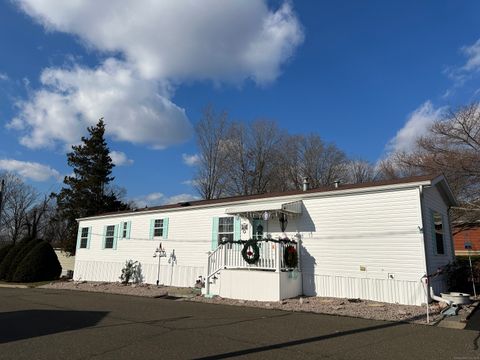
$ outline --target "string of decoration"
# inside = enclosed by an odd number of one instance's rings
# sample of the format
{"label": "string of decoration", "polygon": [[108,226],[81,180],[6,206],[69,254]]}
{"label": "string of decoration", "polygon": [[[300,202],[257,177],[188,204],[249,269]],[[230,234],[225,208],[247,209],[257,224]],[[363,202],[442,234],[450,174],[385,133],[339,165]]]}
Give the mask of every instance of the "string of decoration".
{"label": "string of decoration", "polygon": [[280,239],[276,239],[262,238],[264,239],[259,239],[239,240],[219,240],[219,244],[241,244],[243,245],[250,241],[259,242],[268,242],[286,244],[297,244],[297,241],[286,238]]}

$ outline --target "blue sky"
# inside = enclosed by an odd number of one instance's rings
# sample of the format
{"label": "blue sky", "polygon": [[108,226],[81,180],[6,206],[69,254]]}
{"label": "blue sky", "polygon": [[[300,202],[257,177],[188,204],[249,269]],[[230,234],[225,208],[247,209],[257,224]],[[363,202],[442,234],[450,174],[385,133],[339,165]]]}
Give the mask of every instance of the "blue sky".
{"label": "blue sky", "polygon": [[99,5],[96,1],[72,2],[21,0],[0,2],[0,170],[15,171],[42,191],[59,190],[62,176],[71,172],[66,163],[66,150],[85,133],[85,127],[104,115],[107,125],[109,144],[118,165],[115,169],[116,184],[126,189],[128,198],[151,204],[180,200],[197,194],[188,183],[195,171],[186,160],[196,153],[192,128],[206,105],[211,104],[218,110],[226,110],[234,120],[249,121],[259,118],[273,119],[291,133],[319,133],[325,140],[334,142],[351,156],[376,162],[390,151],[410,148],[413,138],[449,108],[480,100],[480,3],[476,1],[291,1],[236,0],[174,1],[169,2],[121,0],[112,9],[110,1]]}

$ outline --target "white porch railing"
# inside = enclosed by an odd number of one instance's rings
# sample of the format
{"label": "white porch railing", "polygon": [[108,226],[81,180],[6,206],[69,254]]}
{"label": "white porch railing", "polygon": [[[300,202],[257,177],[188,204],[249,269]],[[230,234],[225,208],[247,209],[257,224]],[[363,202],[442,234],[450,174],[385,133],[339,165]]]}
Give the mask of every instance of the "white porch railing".
{"label": "white porch railing", "polygon": [[296,247],[299,261],[300,261],[299,243],[290,243],[286,244],[269,241],[259,241],[257,244],[259,248],[260,256],[256,264],[248,264],[243,258],[242,254],[243,244],[221,244],[213,252],[209,253],[208,258],[206,284],[206,292],[209,293],[210,279],[216,274],[223,269],[244,269],[255,270],[280,271],[290,269],[285,266],[284,255],[286,247],[292,245]]}

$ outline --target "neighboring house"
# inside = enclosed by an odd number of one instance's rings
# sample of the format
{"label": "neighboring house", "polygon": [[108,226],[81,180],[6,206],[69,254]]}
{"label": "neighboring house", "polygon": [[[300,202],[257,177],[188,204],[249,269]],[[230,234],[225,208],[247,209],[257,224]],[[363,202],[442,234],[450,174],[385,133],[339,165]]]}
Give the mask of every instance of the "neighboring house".
{"label": "neighboring house", "polygon": [[480,224],[471,224],[469,227],[459,228],[455,230],[455,224],[454,227],[454,235],[453,235],[455,250],[455,255],[459,256],[472,255],[480,255]]}
{"label": "neighboring house", "polygon": [[[200,277],[207,278],[206,291],[211,295],[243,299],[277,300],[302,294],[316,296],[358,298],[395,303],[420,305],[427,300],[422,276],[435,272],[455,258],[448,212],[455,200],[444,176],[431,177],[423,176],[381,182],[297,191],[189,202],[108,214],[79,219],[79,229],[74,276],[74,280],[117,281],[126,260],[132,259],[141,263],[144,282],[156,283],[158,274],[158,259],[152,256],[161,242],[167,256],[161,259],[159,276],[160,284],[188,287],[192,287]],[[219,245],[219,239],[238,240],[269,238],[274,240],[285,236],[298,242],[299,264],[297,269],[288,269],[283,258],[284,244],[271,241],[260,244],[260,258],[256,264],[248,265],[241,256],[242,244]],[[443,277],[434,277],[430,282],[436,292],[445,289]]]}
{"label": "neighboring house", "polygon": [[55,254],[56,254],[60,264],[62,268],[62,271],[61,276],[69,276],[69,274],[73,273],[74,268],[75,264],[75,256],[71,256],[59,248],[54,248]]}

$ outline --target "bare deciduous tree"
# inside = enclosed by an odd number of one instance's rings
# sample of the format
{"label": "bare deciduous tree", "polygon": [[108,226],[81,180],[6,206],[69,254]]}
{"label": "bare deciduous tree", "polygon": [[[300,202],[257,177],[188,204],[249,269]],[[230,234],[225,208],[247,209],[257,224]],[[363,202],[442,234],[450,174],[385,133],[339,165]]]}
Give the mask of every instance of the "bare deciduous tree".
{"label": "bare deciduous tree", "polygon": [[226,174],[224,170],[226,153],[222,147],[222,143],[225,141],[229,125],[227,114],[224,112],[219,114],[215,113],[213,107],[209,106],[204,111],[202,119],[196,124],[196,133],[197,143],[200,154],[200,159],[195,182],[195,186],[200,195],[205,199],[212,199],[220,197],[224,192],[224,188],[223,179]]}
{"label": "bare deciduous tree", "polygon": [[5,181],[4,195],[1,212],[2,210],[0,229],[0,233],[4,239],[8,240],[14,243],[26,234],[26,223],[28,214],[35,204],[38,197],[37,191],[32,187],[24,183],[21,178],[11,173],[5,173],[1,176]]}
{"label": "bare deciduous tree", "polygon": [[25,233],[27,237],[34,238],[42,238],[48,225],[54,209],[51,205],[51,198],[44,195],[43,199],[33,206],[29,210],[26,215],[25,220]]}
{"label": "bare deciduous tree", "polygon": [[230,129],[228,139],[225,141],[227,154],[226,159],[226,166],[224,170],[227,175],[226,180],[226,190],[229,195],[246,195],[263,193],[277,190],[277,184],[276,180],[282,168],[280,161],[280,146],[284,137],[274,121],[258,120],[248,125],[237,123],[233,124]]}
{"label": "bare deciduous tree", "polygon": [[346,154],[333,144],[327,144],[315,133],[304,138],[302,142],[302,174],[309,178],[311,186],[315,188],[332,185],[336,180],[345,179],[345,164],[347,160]]}
{"label": "bare deciduous tree", "polygon": [[349,183],[364,183],[373,181],[377,179],[377,172],[374,165],[367,161],[363,160],[352,160],[345,164],[346,176],[346,181]]}

